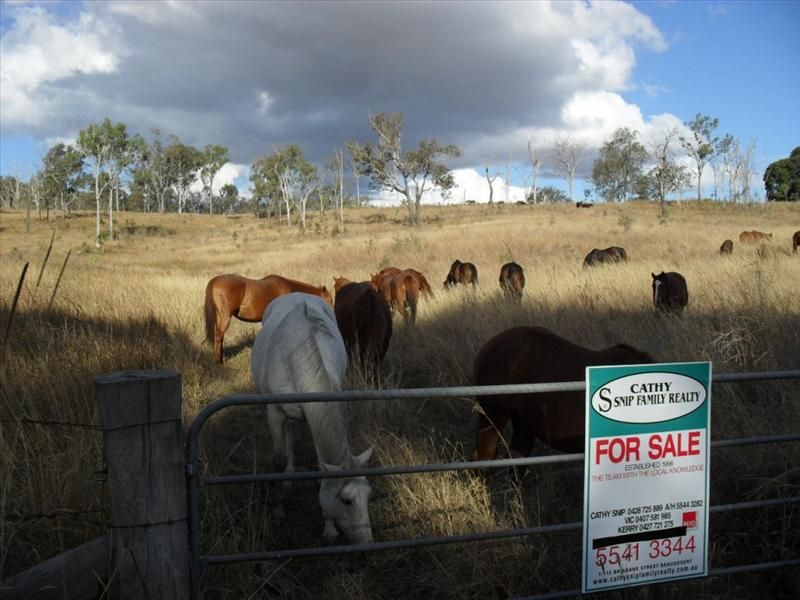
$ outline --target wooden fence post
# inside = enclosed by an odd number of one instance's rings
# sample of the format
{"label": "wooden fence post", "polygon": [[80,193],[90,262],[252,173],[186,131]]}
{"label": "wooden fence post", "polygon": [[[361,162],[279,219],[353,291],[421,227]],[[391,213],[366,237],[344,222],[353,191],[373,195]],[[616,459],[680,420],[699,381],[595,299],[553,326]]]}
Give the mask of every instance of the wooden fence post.
{"label": "wooden fence post", "polygon": [[119,371],[99,377],[95,382],[95,395],[104,436],[104,456],[107,467],[110,492],[112,531],[112,552],[110,570],[112,598],[184,599],[189,597],[190,583],[186,488],[183,447],[181,436],[181,375],[171,370]]}

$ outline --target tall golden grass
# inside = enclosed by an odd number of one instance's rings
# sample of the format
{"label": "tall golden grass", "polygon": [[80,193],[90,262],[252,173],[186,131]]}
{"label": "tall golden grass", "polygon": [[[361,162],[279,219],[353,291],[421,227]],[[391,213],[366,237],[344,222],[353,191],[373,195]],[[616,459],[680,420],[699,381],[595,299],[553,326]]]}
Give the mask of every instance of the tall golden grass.
{"label": "tall golden grass", "polygon": [[[471,383],[472,360],[482,344],[499,331],[518,324],[540,324],[593,349],[625,341],[664,361],[712,360],[715,372],[798,368],[800,352],[800,257],[791,255],[791,234],[800,227],[798,207],[776,204],[744,207],[692,203],[673,207],[665,220],[656,205],[635,203],[578,210],[571,206],[425,206],[423,228],[405,227],[403,209],[350,209],[342,225],[331,215],[313,215],[307,233],[248,216],[120,214],[119,237],[95,251],[92,215],[36,222],[27,234],[22,213],[0,213],[0,336],[11,324],[0,362],[0,576],[5,577],[106,532],[108,521],[101,438],[96,430],[92,383],[101,373],[124,369],[167,367],[182,372],[185,423],[216,397],[254,390],[249,371],[250,348],[259,325],[233,321],[226,337],[226,363],[216,366],[204,338],[202,303],[205,284],[214,275],[230,272],[256,278],[272,273],[331,287],[336,275],[362,281],[384,266],[414,267],[426,273],[437,294],[421,304],[416,328],[397,322],[380,383],[353,367],[346,382],[350,389],[463,385]],[[580,538],[578,532],[354,557],[221,567],[206,570],[203,585],[209,598],[498,598],[580,586]],[[582,468],[577,465],[530,469],[515,487],[502,472],[483,478],[460,472],[374,478],[371,511],[377,541],[581,520]],[[461,460],[469,454],[474,436],[472,399],[358,402],[350,406],[355,451],[374,445],[373,463],[387,465]],[[314,482],[295,483],[296,500],[285,523],[271,522],[267,487],[213,488],[202,495],[204,552],[217,553],[318,545],[322,526]],[[711,521],[712,567],[776,560],[800,555],[800,518],[796,506],[714,516]],[[797,444],[716,450],[712,456],[712,503],[796,495],[800,480]],[[712,439],[800,431],[799,383],[719,385],[713,389]],[[201,439],[204,468],[213,473],[259,473],[271,468],[264,411],[243,409],[215,416]],[[654,597],[795,597],[798,574],[781,570],[657,586]],[[690,303],[681,319],[655,315],[651,302],[650,272],[679,270],[688,280]],[[522,304],[502,300],[497,280],[501,264],[513,259],[525,268],[527,283]],[[455,258],[478,265],[479,289],[446,292],[440,285]],[[630,258],[626,264],[582,269],[586,252],[611,245],[625,246]],[[738,243],[738,233],[745,228],[773,232],[772,243],[747,247]],[[31,263],[13,320],[9,311],[24,263]],[[66,256],[72,251],[51,309],[46,308]],[[309,438],[301,431],[304,465],[314,465]],[[733,256],[720,256],[719,244],[733,238]],[[54,233],[53,251],[41,268]]]}

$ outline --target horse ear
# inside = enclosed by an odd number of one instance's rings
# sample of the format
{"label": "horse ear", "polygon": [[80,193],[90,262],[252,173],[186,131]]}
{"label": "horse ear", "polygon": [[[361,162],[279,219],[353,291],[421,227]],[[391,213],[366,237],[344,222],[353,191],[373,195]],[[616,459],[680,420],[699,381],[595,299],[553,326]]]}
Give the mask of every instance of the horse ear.
{"label": "horse ear", "polygon": [[354,457],[354,461],[358,467],[364,467],[368,462],[370,458],[373,451],[373,447],[370,447],[364,452],[358,456]]}
{"label": "horse ear", "polygon": [[655,279],[658,277],[653,273],[651,271],[651,275],[653,279]]}

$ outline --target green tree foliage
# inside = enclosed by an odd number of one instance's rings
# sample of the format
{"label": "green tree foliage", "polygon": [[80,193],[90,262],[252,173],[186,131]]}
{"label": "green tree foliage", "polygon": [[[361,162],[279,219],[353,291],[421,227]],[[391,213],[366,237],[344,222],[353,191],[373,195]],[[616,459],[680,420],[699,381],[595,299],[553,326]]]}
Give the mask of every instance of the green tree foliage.
{"label": "green tree foliage", "polygon": [[527,198],[527,203],[544,203],[571,202],[570,198],[564,191],[552,186],[545,186],[538,189],[535,199],[534,197],[533,189]]}
{"label": "green tree foliage", "polygon": [[[85,163],[89,164],[93,171],[96,212],[96,235],[95,246],[99,248],[101,244],[100,223],[101,195],[106,188],[113,184],[113,178],[109,176],[111,161],[127,139],[126,125],[122,123],[112,124],[109,118],[105,118],[101,124],[93,124],[79,132],[76,147],[81,154]],[[113,222],[109,224],[112,237],[113,235]]]}
{"label": "green tree foliage", "polygon": [[697,201],[702,199],[701,183],[702,173],[706,165],[718,154],[719,139],[713,135],[719,124],[719,119],[698,113],[693,121],[684,124],[692,130],[692,137],[681,136],[679,139],[682,146],[695,162],[697,173]]}
{"label": "green tree foliage", "polygon": [[592,180],[599,194],[607,200],[611,200],[619,202],[626,200],[634,188],[642,173],[642,168],[648,157],[647,149],[637,140],[638,132],[625,128],[619,128],[612,134],[612,139],[604,143],[599,152],[599,156],[594,163],[592,171]]}
{"label": "green tree foliage", "polygon": [[219,171],[229,160],[229,153],[228,148],[220,145],[208,144],[201,153],[201,165],[199,174],[208,205],[209,213],[213,215],[213,181],[216,175]]}
{"label": "green tree foliage", "polygon": [[237,212],[239,207],[239,199],[238,188],[232,184],[226,184],[221,187],[219,197],[221,211],[226,214]]}
{"label": "green tree foliage", "polygon": [[369,118],[371,127],[378,138],[377,143],[369,142],[349,142],[348,148],[359,171],[369,177],[374,188],[381,190],[396,191],[404,196],[409,215],[409,223],[418,227],[421,222],[420,204],[424,191],[438,189],[446,195],[455,185],[452,173],[441,161],[445,157],[461,157],[461,150],[455,145],[442,146],[436,139],[423,139],[416,150],[403,150],[401,142],[404,119],[403,113],[380,113]]}
{"label": "green tree foliage", "polygon": [[305,231],[306,204],[311,194],[319,185],[318,175],[314,166],[306,160],[300,147],[293,144],[257,160],[252,164],[250,178],[253,185],[253,194],[257,203],[263,201],[274,204],[283,201],[287,217],[287,224],[291,226],[291,212],[298,204],[301,209],[301,225]]}
{"label": "green tree foliage", "polygon": [[44,190],[44,197],[49,206],[49,198],[57,199],[59,206],[65,215],[67,215],[76,197],[77,193],[82,186],[84,177],[83,168],[83,160],[79,151],[72,146],[59,143],[50,148],[43,160]]}
{"label": "green tree foliage", "polygon": [[189,189],[198,179],[199,172],[203,165],[203,153],[192,146],[183,144],[176,136],[172,136],[170,145],[165,149],[164,156],[172,187],[176,196],[178,213],[182,214],[186,206],[189,194]]}
{"label": "green tree foliage", "polygon": [[788,158],[777,160],[770,164],[766,169],[763,177],[768,201],[800,201],[800,147],[795,147]]}

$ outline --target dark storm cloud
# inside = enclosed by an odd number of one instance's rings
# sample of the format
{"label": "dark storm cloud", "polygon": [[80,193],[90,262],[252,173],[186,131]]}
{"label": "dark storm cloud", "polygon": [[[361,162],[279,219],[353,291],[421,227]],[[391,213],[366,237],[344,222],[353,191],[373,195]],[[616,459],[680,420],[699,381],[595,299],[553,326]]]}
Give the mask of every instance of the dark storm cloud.
{"label": "dark storm cloud", "polygon": [[[84,6],[86,23],[76,36],[103,28],[102,45],[117,59],[115,70],[85,69],[50,77],[23,91],[46,107],[47,119],[18,123],[4,114],[5,126],[47,138],[69,135],[105,116],[127,123],[132,131],[148,135],[153,127],[198,146],[216,142],[230,147],[232,162],[244,163],[287,143],[299,143],[313,160],[321,161],[349,139],[370,139],[367,115],[385,110],[405,113],[407,145],[427,136],[471,149],[461,164],[492,162],[505,143],[519,144],[529,130],[562,127],[561,112],[574,93],[617,86],[630,66],[630,44],[640,41],[658,47],[661,38],[650,22],[629,6],[604,3],[594,6],[559,3],[360,3],[203,2],[199,3],[90,3]],[[591,45],[588,54],[576,50],[576,39]],[[475,141],[492,138],[484,151]],[[601,58],[592,60],[594,48]]]}

